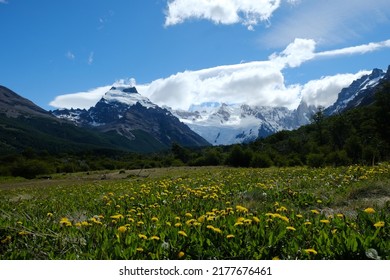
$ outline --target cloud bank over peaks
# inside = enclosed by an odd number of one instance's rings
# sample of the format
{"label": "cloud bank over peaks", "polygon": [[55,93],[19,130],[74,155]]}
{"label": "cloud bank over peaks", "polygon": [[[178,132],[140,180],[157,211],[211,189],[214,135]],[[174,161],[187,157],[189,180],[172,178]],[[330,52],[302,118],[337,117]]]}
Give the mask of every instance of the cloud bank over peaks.
{"label": "cloud bank over peaks", "polygon": [[[209,20],[217,24],[232,24],[241,23],[249,28],[249,30],[253,30],[255,25],[261,22],[269,20],[274,11],[278,9],[282,0],[227,0],[223,1],[217,0],[172,0],[168,2],[166,13],[165,27],[183,23],[185,21],[191,19],[202,19]],[[293,3],[298,2],[295,0],[288,0],[289,3]]]}
{"label": "cloud bank over peaks", "polygon": [[[243,104],[263,106],[282,106],[292,109],[296,108],[302,100],[311,105],[328,107],[333,104],[342,88],[349,86],[353,81],[368,73],[365,71],[322,77],[304,84],[285,84],[283,69],[299,67],[302,63],[319,58],[336,58],[341,55],[352,55],[363,54],[368,51],[374,51],[386,47],[390,47],[390,42],[386,41],[341,49],[321,52],[315,52],[316,42],[310,39],[296,39],[281,52],[270,55],[268,60],[250,62],[232,65],[224,65],[200,70],[179,72],[168,77],[155,80],[148,84],[137,85],[134,79],[118,82],[123,84],[136,85],[138,92],[148,98],[154,103],[160,106],[168,106],[174,109],[181,109],[186,110],[192,105],[198,105],[205,102],[215,102],[231,104]],[[108,91],[111,86],[105,86],[82,92],[57,96],[49,105],[59,108],[88,108],[92,106]]]}

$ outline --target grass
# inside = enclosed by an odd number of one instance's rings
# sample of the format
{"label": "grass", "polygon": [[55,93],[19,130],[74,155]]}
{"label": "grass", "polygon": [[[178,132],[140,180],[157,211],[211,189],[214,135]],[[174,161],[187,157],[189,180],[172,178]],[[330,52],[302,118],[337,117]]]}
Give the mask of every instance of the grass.
{"label": "grass", "polygon": [[390,259],[389,202],[390,164],[382,164],[374,167],[357,166],[315,169],[305,168],[238,169],[219,167],[189,167],[118,171],[53,175],[53,180],[3,181],[0,185],[0,259],[326,259]]}

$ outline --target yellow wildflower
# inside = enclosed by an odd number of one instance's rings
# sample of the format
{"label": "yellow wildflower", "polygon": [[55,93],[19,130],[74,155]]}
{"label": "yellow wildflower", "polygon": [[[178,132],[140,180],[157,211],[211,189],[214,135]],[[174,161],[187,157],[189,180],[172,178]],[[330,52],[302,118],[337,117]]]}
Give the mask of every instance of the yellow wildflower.
{"label": "yellow wildflower", "polygon": [[178,257],[181,258],[185,256],[185,253],[181,251],[178,253]]}
{"label": "yellow wildflower", "polygon": [[376,212],[373,208],[369,207],[370,208],[367,208],[363,211],[369,214],[372,214]]}
{"label": "yellow wildflower", "polygon": [[273,260],[279,260],[281,259],[277,256],[276,256],[271,259]]}
{"label": "yellow wildflower", "polygon": [[7,243],[11,241],[11,236],[6,236],[5,239],[1,240],[2,245],[3,244]]}
{"label": "yellow wildflower", "polygon": [[291,226],[287,226],[286,229],[292,231],[296,231],[296,229],[295,228]]}
{"label": "yellow wildflower", "polygon": [[139,247],[135,249],[137,250],[135,251],[139,252],[143,252],[144,250],[144,249]]}
{"label": "yellow wildflower", "polygon": [[260,223],[260,219],[257,217],[255,216],[251,219],[256,223]]}
{"label": "yellow wildflower", "polygon": [[171,226],[171,224],[168,220],[166,223],[167,226]]}
{"label": "yellow wildflower", "polygon": [[233,234],[230,234],[226,236],[227,239],[231,239],[235,237]]}
{"label": "yellow wildflower", "polygon": [[237,204],[236,209],[238,212],[243,212],[244,213],[248,212],[248,209],[240,205],[238,205]]}
{"label": "yellow wildflower", "polygon": [[157,236],[153,236],[149,238],[152,240],[159,240],[161,239]]}
{"label": "yellow wildflower", "polygon": [[299,214],[297,214],[296,217],[299,218],[303,218],[303,215]]}
{"label": "yellow wildflower", "polygon": [[311,225],[312,223],[308,221],[303,224],[305,225]]}
{"label": "yellow wildflower", "polygon": [[178,222],[179,223],[175,223],[175,227],[179,227],[182,226],[182,223]]}
{"label": "yellow wildflower", "polygon": [[126,232],[127,230],[128,229],[124,226],[120,226],[118,229],[119,232],[122,233]]}
{"label": "yellow wildflower", "polygon": [[140,234],[138,235],[140,239],[142,239],[146,240],[147,238],[147,236],[143,234]]}
{"label": "yellow wildflower", "polygon": [[49,212],[48,214],[47,212],[47,217],[49,218],[53,217],[53,213]]}
{"label": "yellow wildflower", "polygon": [[321,223],[328,224],[330,223],[330,221],[326,219],[322,220],[320,220]]}
{"label": "yellow wildflower", "polygon": [[123,215],[121,214],[118,214],[110,216],[111,219],[122,219],[123,217]]}
{"label": "yellow wildflower", "polygon": [[152,219],[150,219],[154,222],[157,222],[158,220],[158,218],[156,217],[152,217]]}
{"label": "yellow wildflower", "polygon": [[72,224],[69,220],[68,218],[64,217],[60,220],[60,224],[65,226],[69,226],[68,227],[72,225]]}
{"label": "yellow wildflower", "polygon": [[313,210],[309,210],[314,214],[320,214],[318,210],[314,209]]}
{"label": "yellow wildflower", "polygon": [[185,215],[187,217],[191,218],[192,216],[192,214],[187,212]]}
{"label": "yellow wildflower", "polygon": [[377,228],[379,228],[384,227],[385,223],[384,221],[380,221],[376,223],[373,225]]}
{"label": "yellow wildflower", "polygon": [[186,237],[187,237],[187,233],[186,235],[185,231],[178,231],[178,234],[183,236]]}
{"label": "yellow wildflower", "polygon": [[304,251],[308,254],[312,254],[316,255],[317,253],[317,251],[312,248],[308,248],[310,249],[304,249]]}
{"label": "yellow wildflower", "polygon": [[22,235],[29,235],[32,233],[25,231],[21,231],[17,234],[24,236]]}

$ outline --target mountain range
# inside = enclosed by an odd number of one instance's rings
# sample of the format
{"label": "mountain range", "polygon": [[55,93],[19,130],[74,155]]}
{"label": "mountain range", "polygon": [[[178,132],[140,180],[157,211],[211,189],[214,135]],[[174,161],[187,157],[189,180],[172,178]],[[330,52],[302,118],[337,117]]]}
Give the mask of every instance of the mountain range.
{"label": "mountain range", "polygon": [[[50,112],[43,109],[9,89],[0,85],[0,151],[15,151],[31,147],[53,151],[60,151],[67,147],[71,150],[83,150],[87,148],[100,149],[118,149],[126,151],[143,152],[151,152],[169,149],[173,143],[188,147],[199,147],[211,145],[225,145],[249,142],[259,138],[263,138],[282,130],[292,130],[311,122],[311,118],[318,108],[308,105],[302,101],[294,111],[284,107],[251,106],[244,104],[228,104],[213,102],[194,105],[187,110],[174,110],[166,107],[162,108],[140,94],[134,86],[115,84],[94,106],[88,109],[61,109]],[[339,94],[336,102],[323,110],[326,115],[338,114],[353,108],[370,104],[374,101],[374,94],[379,86],[385,81],[390,82],[390,65],[387,72],[377,69],[355,81],[348,87],[343,89]]]}

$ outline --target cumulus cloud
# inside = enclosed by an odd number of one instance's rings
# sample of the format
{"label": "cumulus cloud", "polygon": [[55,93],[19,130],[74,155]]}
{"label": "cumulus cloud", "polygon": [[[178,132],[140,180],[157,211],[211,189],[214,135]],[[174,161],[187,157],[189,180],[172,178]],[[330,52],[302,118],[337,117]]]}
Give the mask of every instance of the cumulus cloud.
{"label": "cumulus cloud", "polygon": [[[255,1],[251,0],[227,0],[223,1],[219,0],[172,0],[168,2],[166,14],[165,26],[170,26],[182,23],[187,20],[192,19],[204,19],[209,20],[217,24],[232,24],[241,23],[248,27],[249,30],[253,30],[253,26],[263,21],[268,21],[275,10],[279,8],[281,0],[259,0]],[[297,2],[293,0],[289,0],[289,2]]]}
{"label": "cumulus cloud", "polygon": [[321,79],[309,81],[309,82],[302,86],[301,90],[302,100],[310,105],[327,107],[333,104],[337,100],[338,94],[342,89],[349,86],[351,82],[362,77],[362,76],[370,73],[370,71],[359,71],[358,73],[354,74],[349,73],[345,74],[338,74],[333,76],[329,76],[323,77]]}
{"label": "cumulus cloud", "polygon": [[[272,106],[284,106],[292,109],[297,107],[302,98],[310,105],[327,106],[333,104],[342,88],[346,87],[356,79],[367,73],[363,71],[353,74],[341,74],[325,77],[311,81],[303,85],[298,84],[286,85],[283,73],[283,69],[298,67],[304,62],[321,57],[329,58],[342,55],[362,54],[368,51],[374,51],[386,47],[390,47],[390,40],[386,41],[336,50],[320,52],[315,52],[316,41],[308,39],[296,39],[281,52],[272,54],[268,60],[242,63],[234,65],[225,65],[194,71],[186,71],[177,73],[168,77],[155,80],[148,84],[137,85],[134,80],[120,82],[137,86],[138,91],[155,103],[161,106],[167,106],[177,109],[187,109],[192,105],[207,102],[222,102],[230,104],[236,104],[243,103],[251,105]],[[94,105],[111,86],[106,86],[83,92],[59,96],[49,104],[54,107],[65,108],[87,108]]]}

